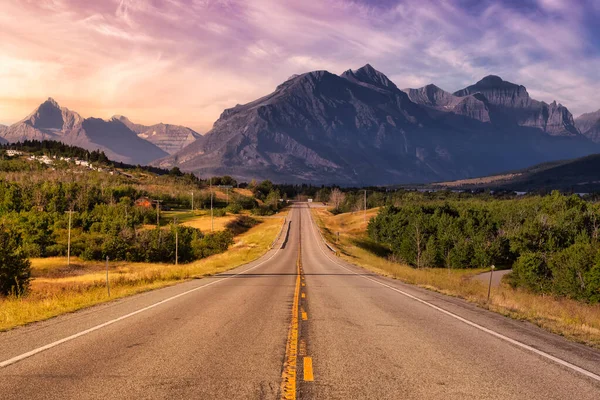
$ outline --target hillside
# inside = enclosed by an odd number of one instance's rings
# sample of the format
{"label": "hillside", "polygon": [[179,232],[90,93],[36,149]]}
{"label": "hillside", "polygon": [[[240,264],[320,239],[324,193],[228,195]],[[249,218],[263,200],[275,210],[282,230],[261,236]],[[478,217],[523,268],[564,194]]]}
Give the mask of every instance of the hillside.
{"label": "hillside", "polygon": [[540,164],[521,170],[498,175],[448,182],[437,183],[433,186],[453,188],[466,188],[470,189],[477,188],[497,189],[523,191],[548,191],[555,190],[570,191],[578,193],[600,192],[600,153],[575,159],[564,160]]}

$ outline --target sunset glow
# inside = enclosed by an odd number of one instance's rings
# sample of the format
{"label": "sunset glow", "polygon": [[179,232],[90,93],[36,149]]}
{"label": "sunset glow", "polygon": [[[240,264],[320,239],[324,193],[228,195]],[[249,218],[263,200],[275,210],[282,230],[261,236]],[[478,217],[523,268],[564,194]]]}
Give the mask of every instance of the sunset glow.
{"label": "sunset glow", "polygon": [[3,0],[0,7],[0,123],[11,124],[23,118],[49,96],[85,116],[108,117],[119,113],[141,123],[169,122],[189,126],[204,134],[225,108],[250,101],[270,92],[290,75],[321,69],[337,73],[369,63],[385,73],[400,87],[416,87],[432,82],[449,91],[454,91],[492,73],[527,87],[532,97],[549,102],[555,100],[567,105],[574,115],[597,109],[600,102],[598,20],[600,16],[600,3],[575,0],[581,7],[571,7],[572,0],[485,1],[363,1],[329,0],[310,2],[255,0],[180,0],[158,1],[128,0]]}

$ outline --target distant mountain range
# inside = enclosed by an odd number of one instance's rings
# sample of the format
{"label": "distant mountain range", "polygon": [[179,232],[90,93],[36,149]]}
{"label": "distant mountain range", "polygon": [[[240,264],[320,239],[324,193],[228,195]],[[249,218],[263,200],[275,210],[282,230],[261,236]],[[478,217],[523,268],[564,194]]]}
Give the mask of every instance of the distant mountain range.
{"label": "distant mountain range", "polygon": [[582,134],[594,141],[596,143],[600,143],[600,110],[590,113],[584,114],[579,117],[575,120],[575,124]]}
{"label": "distant mountain range", "polygon": [[136,133],[139,137],[148,141],[154,144],[169,154],[173,154],[195,141],[203,138],[203,136],[189,128],[183,126],[159,123],[159,124],[148,126],[134,123],[124,116],[115,116],[111,119],[119,121]]}
{"label": "distant mountain range", "polygon": [[209,132],[203,136],[184,126],[161,124],[148,126],[137,124],[122,116],[115,116],[110,119],[84,118],[49,99],[23,120],[8,127],[0,127],[0,140],[48,139],[57,140],[91,150],[100,148],[112,159],[133,164],[151,164],[165,168],[177,167],[202,175],[231,175],[239,180],[270,179],[276,182],[355,185],[376,185],[436,182],[490,175],[509,170],[517,170],[539,163],[579,157],[600,152],[600,111],[583,115],[575,120],[567,107],[553,102],[549,104],[531,98],[524,86],[505,81],[497,76],[491,75],[461,90],[451,93],[431,84],[420,88],[400,89],[385,75],[368,65],[336,75],[326,71],[316,71],[293,76],[278,86],[273,93],[249,103],[225,110]]}
{"label": "distant mountain range", "polygon": [[496,76],[487,76],[475,84],[453,93],[446,92],[434,85],[413,89],[400,90],[389,78],[368,64],[357,70],[348,70],[339,76],[325,71],[316,71],[292,77],[277,87],[273,93],[247,104],[225,110],[202,141],[196,141],[174,154],[155,163],[163,167],[178,166],[182,169],[203,175],[228,174],[243,180],[268,178],[278,182],[297,182],[355,184],[383,184],[439,181],[485,175],[524,167],[541,162],[576,157],[598,152],[600,147],[580,131],[567,108],[555,102],[548,104],[531,98],[525,87],[507,82]]}
{"label": "distant mountain range", "polygon": [[148,127],[131,123],[126,117],[114,117],[108,120],[96,118],[83,118],[77,113],[59,105],[55,100],[49,98],[24,119],[8,127],[0,127],[0,141],[16,142],[26,140],[54,140],[92,150],[103,150],[110,159],[131,164],[148,164],[155,160],[169,155],[202,136],[188,128],[171,125],[160,124]]}

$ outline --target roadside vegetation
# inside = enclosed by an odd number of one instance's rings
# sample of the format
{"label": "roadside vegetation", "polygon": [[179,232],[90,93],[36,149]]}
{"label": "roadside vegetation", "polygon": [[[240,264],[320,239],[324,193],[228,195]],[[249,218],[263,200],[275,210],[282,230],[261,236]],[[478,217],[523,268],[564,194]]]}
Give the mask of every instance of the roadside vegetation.
{"label": "roadside vegetation", "polygon": [[32,280],[26,296],[7,296],[0,299],[0,331],[29,323],[46,319],[104,302],[188,280],[216,274],[250,262],[260,257],[269,249],[272,242],[282,227],[283,218],[273,218],[265,219],[250,229],[234,238],[234,243],[227,252],[221,253],[186,264],[142,263],[123,261],[109,261],[110,298],[107,292],[105,262],[87,261],[74,257],[69,268],[65,257],[35,258],[31,260],[31,268]]}
{"label": "roadside vegetation", "polygon": [[281,225],[281,218],[267,219],[263,217],[279,213],[283,205],[279,193],[269,181],[240,185],[230,177],[214,177],[204,180],[176,169],[167,170],[151,167],[133,166],[111,162],[102,152],[93,152],[55,142],[29,142],[0,146],[0,329],[45,318],[107,300],[105,277],[100,271],[108,258],[110,271],[115,269],[116,275],[111,277],[111,299],[242,264],[264,254]]}
{"label": "roadside vegetation", "polygon": [[[525,197],[443,192],[434,193],[398,192],[384,194],[377,208],[369,209],[365,217],[357,205],[362,193],[354,192],[354,200],[347,204],[348,192],[338,191],[337,206],[329,210],[323,208],[312,210],[327,240],[340,250],[341,256],[352,262],[377,272],[426,288],[466,299],[479,305],[514,318],[527,320],[561,335],[600,348],[599,259],[600,247],[597,234],[598,205],[575,196],[554,193],[550,195]],[[499,288],[492,288],[491,299],[487,301],[488,286],[472,277],[488,269],[493,264],[500,268],[514,268]]]}

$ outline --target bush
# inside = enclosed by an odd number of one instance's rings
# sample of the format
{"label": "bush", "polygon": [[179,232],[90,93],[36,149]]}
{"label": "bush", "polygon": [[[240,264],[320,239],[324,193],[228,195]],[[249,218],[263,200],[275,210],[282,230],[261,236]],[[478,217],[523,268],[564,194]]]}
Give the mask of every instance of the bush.
{"label": "bush", "polygon": [[232,232],[235,236],[245,232],[254,226],[258,224],[257,220],[248,216],[242,216],[237,217],[236,219],[231,221],[226,224],[226,229]]}
{"label": "bush", "polygon": [[214,217],[222,217],[226,215],[227,210],[224,208],[215,208],[214,207],[213,212]]}
{"label": "bush", "polygon": [[30,273],[31,269],[29,260],[26,257],[22,249],[22,242],[21,235],[13,229],[4,225],[0,225],[0,294],[5,295],[22,295],[29,289]]}
{"label": "bush", "polygon": [[241,205],[238,203],[231,203],[231,204],[227,206],[226,211],[232,214],[239,214],[242,210],[243,209]]}

